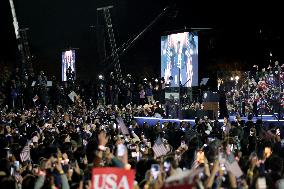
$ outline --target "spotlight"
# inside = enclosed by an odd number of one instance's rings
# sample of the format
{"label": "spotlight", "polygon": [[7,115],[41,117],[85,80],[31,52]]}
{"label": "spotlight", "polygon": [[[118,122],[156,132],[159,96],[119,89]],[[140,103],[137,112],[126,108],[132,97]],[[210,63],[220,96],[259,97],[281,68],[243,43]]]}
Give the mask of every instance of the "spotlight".
{"label": "spotlight", "polygon": [[239,80],[239,76],[237,76],[236,75],[235,80]]}
{"label": "spotlight", "polygon": [[101,74],[97,77],[101,80],[103,80],[103,78],[104,78],[102,74]]}

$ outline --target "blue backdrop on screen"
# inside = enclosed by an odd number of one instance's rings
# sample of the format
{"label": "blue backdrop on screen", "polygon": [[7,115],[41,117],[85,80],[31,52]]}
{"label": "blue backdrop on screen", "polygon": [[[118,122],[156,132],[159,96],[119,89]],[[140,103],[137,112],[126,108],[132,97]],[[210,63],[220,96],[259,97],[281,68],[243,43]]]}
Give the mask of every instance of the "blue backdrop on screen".
{"label": "blue backdrop on screen", "polygon": [[182,33],[176,33],[161,37],[161,77],[164,77],[166,83],[170,84],[170,87],[178,87],[179,79],[179,72],[180,74],[180,83],[186,87],[198,86],[198,36],[190,32],[184,32]]}
{"label": "blue backdrop on screen", "polygon": [[71,70],[75,73],[76,76],[75,63],[75,50],[68,50],[63,52],[62,53],[62,81],[67,81],[66,71],[70,66]]}

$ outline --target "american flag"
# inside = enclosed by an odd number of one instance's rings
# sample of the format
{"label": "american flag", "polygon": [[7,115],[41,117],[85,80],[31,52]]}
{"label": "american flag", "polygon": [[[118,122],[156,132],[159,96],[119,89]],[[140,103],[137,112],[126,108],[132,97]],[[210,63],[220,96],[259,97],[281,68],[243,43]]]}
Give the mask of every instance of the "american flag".
{"label": "american flag", "polygon": [[159,157],[167,154],[168,150],[167,151],[166,147],[163,142],[161,138],[162,137],[158,137],[156,141],[155,142],[154,146],[152,148],[157,158],[158,157]]}
{"label": "american flag", "polygon": [[119,127],[120,127],[120,129],[123,135],[129,135],[129,133],[128,129],[125,124],[122,118],[120,117],[116,119]]}
{"label": "american flag", "polygon": [[30,147],[28,142],[24,147],[20,154],[20,157],[22,162],[26,161],[30,159]]}

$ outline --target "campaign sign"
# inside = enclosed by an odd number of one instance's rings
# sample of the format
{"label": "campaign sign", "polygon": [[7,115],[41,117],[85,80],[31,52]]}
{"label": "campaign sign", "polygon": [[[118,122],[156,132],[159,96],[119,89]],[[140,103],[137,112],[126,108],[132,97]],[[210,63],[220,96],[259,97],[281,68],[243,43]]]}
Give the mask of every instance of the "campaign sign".
{"label": "campaign sign", "polygon": [[94,168],[92,171],[92,189],[133,189],[134,187],[134,183],[135,171],[133,170],[128,170],[120,168],[106,167],[108,168]]}
{"label": "campaign sign", "polygon": [[172,176],[168,177],[164,183],[163,189],[189,189],[196,188],[196,186],[199,186],[200,182],[199,178],[198,178],[200,173],[202,173],[200,169],[195,169],[197,170],[189,170],[181,172]]}

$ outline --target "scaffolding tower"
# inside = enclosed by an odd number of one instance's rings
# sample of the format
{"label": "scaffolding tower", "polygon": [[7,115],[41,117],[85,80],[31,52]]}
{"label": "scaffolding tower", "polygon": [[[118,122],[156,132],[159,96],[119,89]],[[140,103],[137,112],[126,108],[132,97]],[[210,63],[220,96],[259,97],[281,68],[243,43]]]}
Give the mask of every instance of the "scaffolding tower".
{"label": "scaffolding tower", "polygon": [[111,18],[110,9],[114,7],[111,5],[112,6],[108,6],[97,8],[97,11],[102,11],[106,27],[106,29],[109,41],[110,47],[111,52],[110,52],[112,57],[110,61],[112,61],[113,62],[109,62],[114,64],[114,75],[116,78],[116,79],[120,80],[122,79],[121,66],[120,68],[119,56],[117,50],[116,40],[115,39],[113,27]]}
{"label": "scaffolding tower", "polygon": [[24,28],[19,30],[20,31],[21,41],[23,54],[22,60],[23,66],[26,71],[30,71],[31,68],[32,70],[32,57],[30,51],[28,39],[28,37],[27,30],[28,32],[29,28]]}
{"label": "scaffolding tower", "polygon": [[21,66],[22,72],[30,71],[31,67],[32,69],[31,57],[28,40],[27,33],[28,28],[20,29],[18,23],[16,14],[13,0],[9,0],[10,5],[13,19],[13,24],[15,32],[17,43],[18,50],[20,54],[21,58]]}

